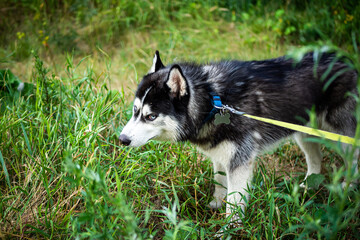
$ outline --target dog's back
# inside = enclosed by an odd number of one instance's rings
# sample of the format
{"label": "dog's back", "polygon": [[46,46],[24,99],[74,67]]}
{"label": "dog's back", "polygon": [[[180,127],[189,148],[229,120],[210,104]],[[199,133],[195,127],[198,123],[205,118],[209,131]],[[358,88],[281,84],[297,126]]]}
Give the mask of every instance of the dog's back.
{"label": "dog's back", "polygon": [[[303,125],[309,123],[309,111],[314,108],[319,120],[319,127],[346,135],[353,136],[356,125],[355,118],[353,114],[356,104],[355,100],[349,93],[357,95],[357,73],[341,61],[337,60],[335,55],[324,53],[319,58],[314,60],[314,55],[310,52],[298,63],[284,57],[262,61],[243,62],[239,61],[227,61],[214,63],[203,66],[183,65],[183,71],[185,75],[191,76],[201,68],[208,78],[188,78],[193,88],[197,89],[198,95],[192,96],[197,108],[206,111],[199,111],[195,119],[201,119],[212,109],[209,93],[203,93],[204,85],[208,84],[210,89],[220,97],[223,103],[252,115]],[[256,139],[261,145],[273,142],[292,133],[292,131],[232,114],[230,126],[210,126],[211,130],[192,129],[191,133],[196,133],[191,139],[194,143],[210,142],[213,138],[216,142],[220,138],[212,136],[227,136],[233,139],[238,139],[247,134],[250,129],[262,133],[263,137]],[[199,122],[196,126],[204,127]]]}

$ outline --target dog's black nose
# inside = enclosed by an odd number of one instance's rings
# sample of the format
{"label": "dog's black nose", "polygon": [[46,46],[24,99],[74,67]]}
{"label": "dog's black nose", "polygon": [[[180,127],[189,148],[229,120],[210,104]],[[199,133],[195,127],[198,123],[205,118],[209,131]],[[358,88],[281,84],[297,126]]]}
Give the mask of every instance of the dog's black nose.
{"label": "dog's black nose", "polygon": [[131,142],[131,141],[125,134],[121,134],[119,137],[120,142],[124,145],[129,146]]}

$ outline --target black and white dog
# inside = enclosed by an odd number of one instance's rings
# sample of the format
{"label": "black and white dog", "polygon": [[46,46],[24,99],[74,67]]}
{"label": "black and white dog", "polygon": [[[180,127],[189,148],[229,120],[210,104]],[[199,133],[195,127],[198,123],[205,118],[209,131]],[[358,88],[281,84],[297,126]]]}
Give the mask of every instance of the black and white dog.
{"label": "black and white dog", "polygon": [[[214,107],[214,101],[219,100],[235,109],[253,115],[297,124],[306,125],[309,121],[309,110],[314,108],[317,116],[318,128],[353,137],[357,123],[354,114],[356,102],[352,94],[357,95],[357,72],[348,68],[344,62],[338,60],[334,54],[326,53],[317,54],[307,53],[298,64],[286,57],[260,61],[223,61],[200,65],[194,63],[182,62],[164,66],[157,50],[151,68],[143,78],[136,91],[132,117],[121,132],[120,140],[123,144],[135,147],[143,145],[152,139],[167,141],[191,141],[206,155],[211,158],[214,167],[215,181],[221,184],[215,186],[214,200],[208,205],[212,208],[219,208],[226,198],[227,207],[225,211],[236,219],[238,215],[232,210],[240,204],[244,210],[244,199],[247,195],[246,190],[252,178],[254,162],[258,153],[284,138],[293,135],[305,154],[308,167],[307,176],[320,172],[322,157],[319,144],[305,141],[306,135],[231,113],[219,112]],[[217,122],[215,117],[228,115],[225,123]],[[352,166],[357,170],[357,156]]]}

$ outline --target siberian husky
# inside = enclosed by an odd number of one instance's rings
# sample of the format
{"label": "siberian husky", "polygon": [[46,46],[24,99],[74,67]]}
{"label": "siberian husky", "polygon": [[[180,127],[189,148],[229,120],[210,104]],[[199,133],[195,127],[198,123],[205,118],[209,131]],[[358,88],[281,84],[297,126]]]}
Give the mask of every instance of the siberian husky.
{"label": "siberian husky", "polygon": [[[309,110],[315,109],[318,128],[353,137],[357,123],[354,114],[356,102],[353,96],[357,94],[357,72],[351,69],[343,62],[337,59],[335,54],[323,53],[318,56],[312,53],[305,54],[300,63],[286,57],[260,61],[222,61],[200,65],[195,63],[181,62],[164,66],[157,51],[156,51],[150,71],[144,76],[137,89],[133,106],[133,116],[123,129],[119,138],[122,144],[135,147],[145,144],[152,139],[166,141],[190,141],[212,160],[216,183],[213,201],[208,205],[212,208],[219,208],[226,202],[226,212],[231,215],[233,220],[237,220],[244,210],[248,187],[252,178],[254,162],[258,153],[284,138],[293,135],[305,154],[308,167],[306,176],[320,172],[322,157],[319,144],[305,141],[306,135],[287,129],[247,118],[243,116],[220,110],[213,106],[216,99],[237,110],[253,115],[303,125],[309,124]],[[357,158],[354,158],[353,166],[357,172]],[[239,211],[235,210],[240,205]]]}

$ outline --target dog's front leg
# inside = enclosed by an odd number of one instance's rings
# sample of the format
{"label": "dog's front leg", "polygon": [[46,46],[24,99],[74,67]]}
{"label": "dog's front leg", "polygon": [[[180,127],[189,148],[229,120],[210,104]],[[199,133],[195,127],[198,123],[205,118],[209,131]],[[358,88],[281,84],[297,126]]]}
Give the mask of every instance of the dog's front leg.
{"label": "dog's front leg", "polygon": [[215,190],[213,195],[214,199],[209,203],[209,207],[213,209],[217,209],[221,207],[227,194],[227,178],[225,174],[226,170],[222,163],[218,161],[214,160],[213,161],[214,170]]}
{"label": "dog's front leg", "polygon": [[227,194],[228,177],[225,175],[228,171],[228,167],[230,166],[230,161],[234,158],[237,151],[237,145],[230,141],[223,141],[214,147],[208,148],[203,148],[199,146],[201,151],[211,159],[213,163],[214,170],[215,190],[213,195],[214,199],[209,203],[209,207],[215,209],[221,207]]}
{"label": "dog's front leg", "polygon": [[[253,158],[249,159],[235,159],[231,160],[241,162],[235,166],[230,166],[235,164],[230,164],[230,165],[226,172],[228,185],[228,190],[226,212],[227,214],[232,216],[230,221],[234,224],[241,223],[240,216],[244,215],[246,204],[246,200],[248,196],[248,186],[250,186],[251,181],[253,174],[253,165],[254,160]],[[240,212],[239,211],[239,207],[241,207]]]}

